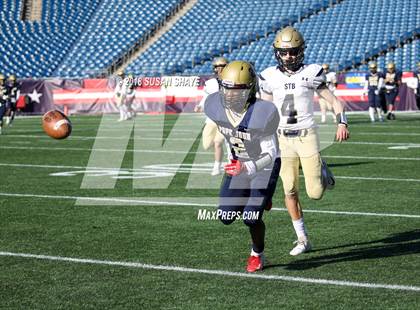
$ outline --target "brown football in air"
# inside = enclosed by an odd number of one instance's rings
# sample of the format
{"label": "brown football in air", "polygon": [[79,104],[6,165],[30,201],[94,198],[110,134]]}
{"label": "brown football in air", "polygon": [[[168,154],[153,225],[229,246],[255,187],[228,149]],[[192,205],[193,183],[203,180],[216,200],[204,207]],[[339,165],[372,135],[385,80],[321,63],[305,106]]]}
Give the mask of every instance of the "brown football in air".
{"label": "brown football in air", "polygon": [[61,112],[57,110],[51,110],[44,114],[42,118],[42,123],[43,129],[47,135],[55,139],[65,139],[70,135],[72,130],[72,126],[70,120]]}

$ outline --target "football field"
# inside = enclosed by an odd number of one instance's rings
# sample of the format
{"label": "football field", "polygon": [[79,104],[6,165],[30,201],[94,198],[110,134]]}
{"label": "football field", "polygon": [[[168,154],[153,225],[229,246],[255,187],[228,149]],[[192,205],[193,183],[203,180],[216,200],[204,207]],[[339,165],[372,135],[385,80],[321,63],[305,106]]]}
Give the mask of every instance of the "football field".
{"label": "football field", "polygon": [[349,114],[351,139],[343,143],[328,143],[322,154],[336,177],[336,186],[319,201],[308,200],[301,177],[301,197],[307,226],[314,250],[297,257],[289,256],[295,236],[291,221],[284,207],[280,179],[273,201],[273,210],[265,213],[267,266],[262,272],[247,274],[245,269],[250,247],[248,228],[239,220],[227,227],[217,220],[198,218],[203,209],[210,213],[216,208],[220,177],[210,177],[213,154],[201,149],[200,137],[190,128],[204,125],[203,115],[188,115],[181,122],[176,115],[165,116],[162,136],[161,115],[139,115],[132,132],[132,122],[119,123],[96,116],[72,116],[73,132],[67,140],[54,140],[43,134],[40,117],[19,118],[0,138],[0,308],[5,309],[124,309],[420,309],[420,113],[397,114],[397,120],[371,124],[367,114]]}

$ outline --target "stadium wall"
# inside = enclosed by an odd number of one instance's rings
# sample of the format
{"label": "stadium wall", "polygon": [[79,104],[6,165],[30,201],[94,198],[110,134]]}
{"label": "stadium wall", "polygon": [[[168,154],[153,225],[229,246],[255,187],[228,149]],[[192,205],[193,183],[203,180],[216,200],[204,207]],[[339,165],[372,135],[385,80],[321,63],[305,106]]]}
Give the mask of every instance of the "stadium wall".
{"label": "stadium wall", "polygon": [[[58,109],[70,114],[85,114],[118,113],[114,98],[115,79],[57,79],[35,80],[27,79],[21,81],[21,97],[18,102],[18,108],[25,113],[40,114],[52,109]],[[137,87],[133,107],[136,112],[143,113],[169,113],[192,112],[196,104],[200,102],[203,92],[203,82],[209,78],[208,76],[196,77],[173,77],[143,78]],[[364,73],[350,73],[346,76],[342,76],[338,79],[343,83],[339,84],[335,93],[337,97],[347,103],[347,111],[362,111],[368,109],[367,96],[362,99]],[[415,95],[412,89],[403,83],[399,90],[396,107],[402,111],[417,110]],[[315,96],[315,111],[319,110],[318,100]],[[404,75],[406,80],[410,78],[410,73]]]}

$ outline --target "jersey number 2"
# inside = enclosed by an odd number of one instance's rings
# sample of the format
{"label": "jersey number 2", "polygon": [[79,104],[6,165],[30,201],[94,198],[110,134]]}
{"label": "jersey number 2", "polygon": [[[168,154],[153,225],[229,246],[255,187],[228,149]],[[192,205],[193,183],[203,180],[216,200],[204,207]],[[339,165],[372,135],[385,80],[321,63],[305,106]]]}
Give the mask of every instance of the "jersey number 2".
{"label": "jersey number 2", "polygon": [[234,137],[230,137],[231,150],[233,154],[237,156],[239,155],[246,152],[244,143],[243,142],[241,139]]}
{"label": "jersey number 2", "polygon": [[297,122],[297,110],[294,109],[294,95],[292,94],[287,94],[283,102],[281,110],[282,116],[287,117],[287,124],[296,124]]}

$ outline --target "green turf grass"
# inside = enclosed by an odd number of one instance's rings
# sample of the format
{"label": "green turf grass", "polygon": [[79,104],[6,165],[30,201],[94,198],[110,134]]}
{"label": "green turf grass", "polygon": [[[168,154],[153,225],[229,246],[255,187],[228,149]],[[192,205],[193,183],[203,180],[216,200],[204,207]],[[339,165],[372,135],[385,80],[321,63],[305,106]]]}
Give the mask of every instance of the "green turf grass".
{"label": "green turf grass", "polygon": [[[109,309],[128,308],[137,309],[280,309],[284,308],[331,309],[417,309],[420,303],[420,292],[372,288],[359,288],[275,280],[253,279],[107,266],[0,256],[0,309],[29,309],[86,308]],[[211,209],[213,207],[148,205],[75,205],[75,200],[26,197],[0,196],[0,251],[188,267],[192,268],[243,272],[249,252],[249,232],[240,221],[226,227],[217,221],[197,221],[199,208]],[[267,228],[266,251],[268,266],[261,274],[420,287],[420,218],[306,213],[305,219],[315,250],[296,258],[288,255],[295,237],[287,212],[273,210],[265,215]],[[398,115],[397,121],[370,125],[367,115],[350,115],[351,143],[335,144],[322,152],[337,177],[337,187],[315,203],[306,197],[302,180],[302,204],[306,210],[320,210],[420,215],[420,160],[374,159],[376,157],[420,159],[420,148],[395,150],[388,147],[405,143],[420,144],[420,117]],[[61,168],[56,166],[83,167],[87,165],[100,117],[72,117],[74,128],[73,136],[63,141],[56,141],[44,136],[40,129],[38,118],[19,119],[0,138],[0,167],[1,193],[59,195],[95,197],[152,197],[163,200],[167,197],[203,197],[204,204],[206,197],[217,197],[217,189],[185,189],[188,173],[178,173],[168,189],[133,189],[131,179],[117,181],[115,189],[79,189],[84,175],[61,177],[49,175],[58,172],[82,170],[78,168]],[[274,207],[283,208],[280,181],[274,200]],[[132,168],[133,152],[127,152],[122,167]],[[153,116],[141,116],[138,121],[153,127]],[[11,166],[7,164],[51,165],[46,167]],[[183,162],[192,162],[195,148]],[[191,121],[203,122],[200,117],[191,116]],[[347,176],[372,179],[342,179]],[[168,117],[167,122],[171,125],[175,118]],[[210,169],[201,176],[209,178]],[[208,162],[212,163],[212,154],[208,153]],[[359,144],[363,142],[374,142],[383,144]],[[329,156],[351,156],[351,158],[338,158]],[[186,131],[180,137],[189,137]]]}

